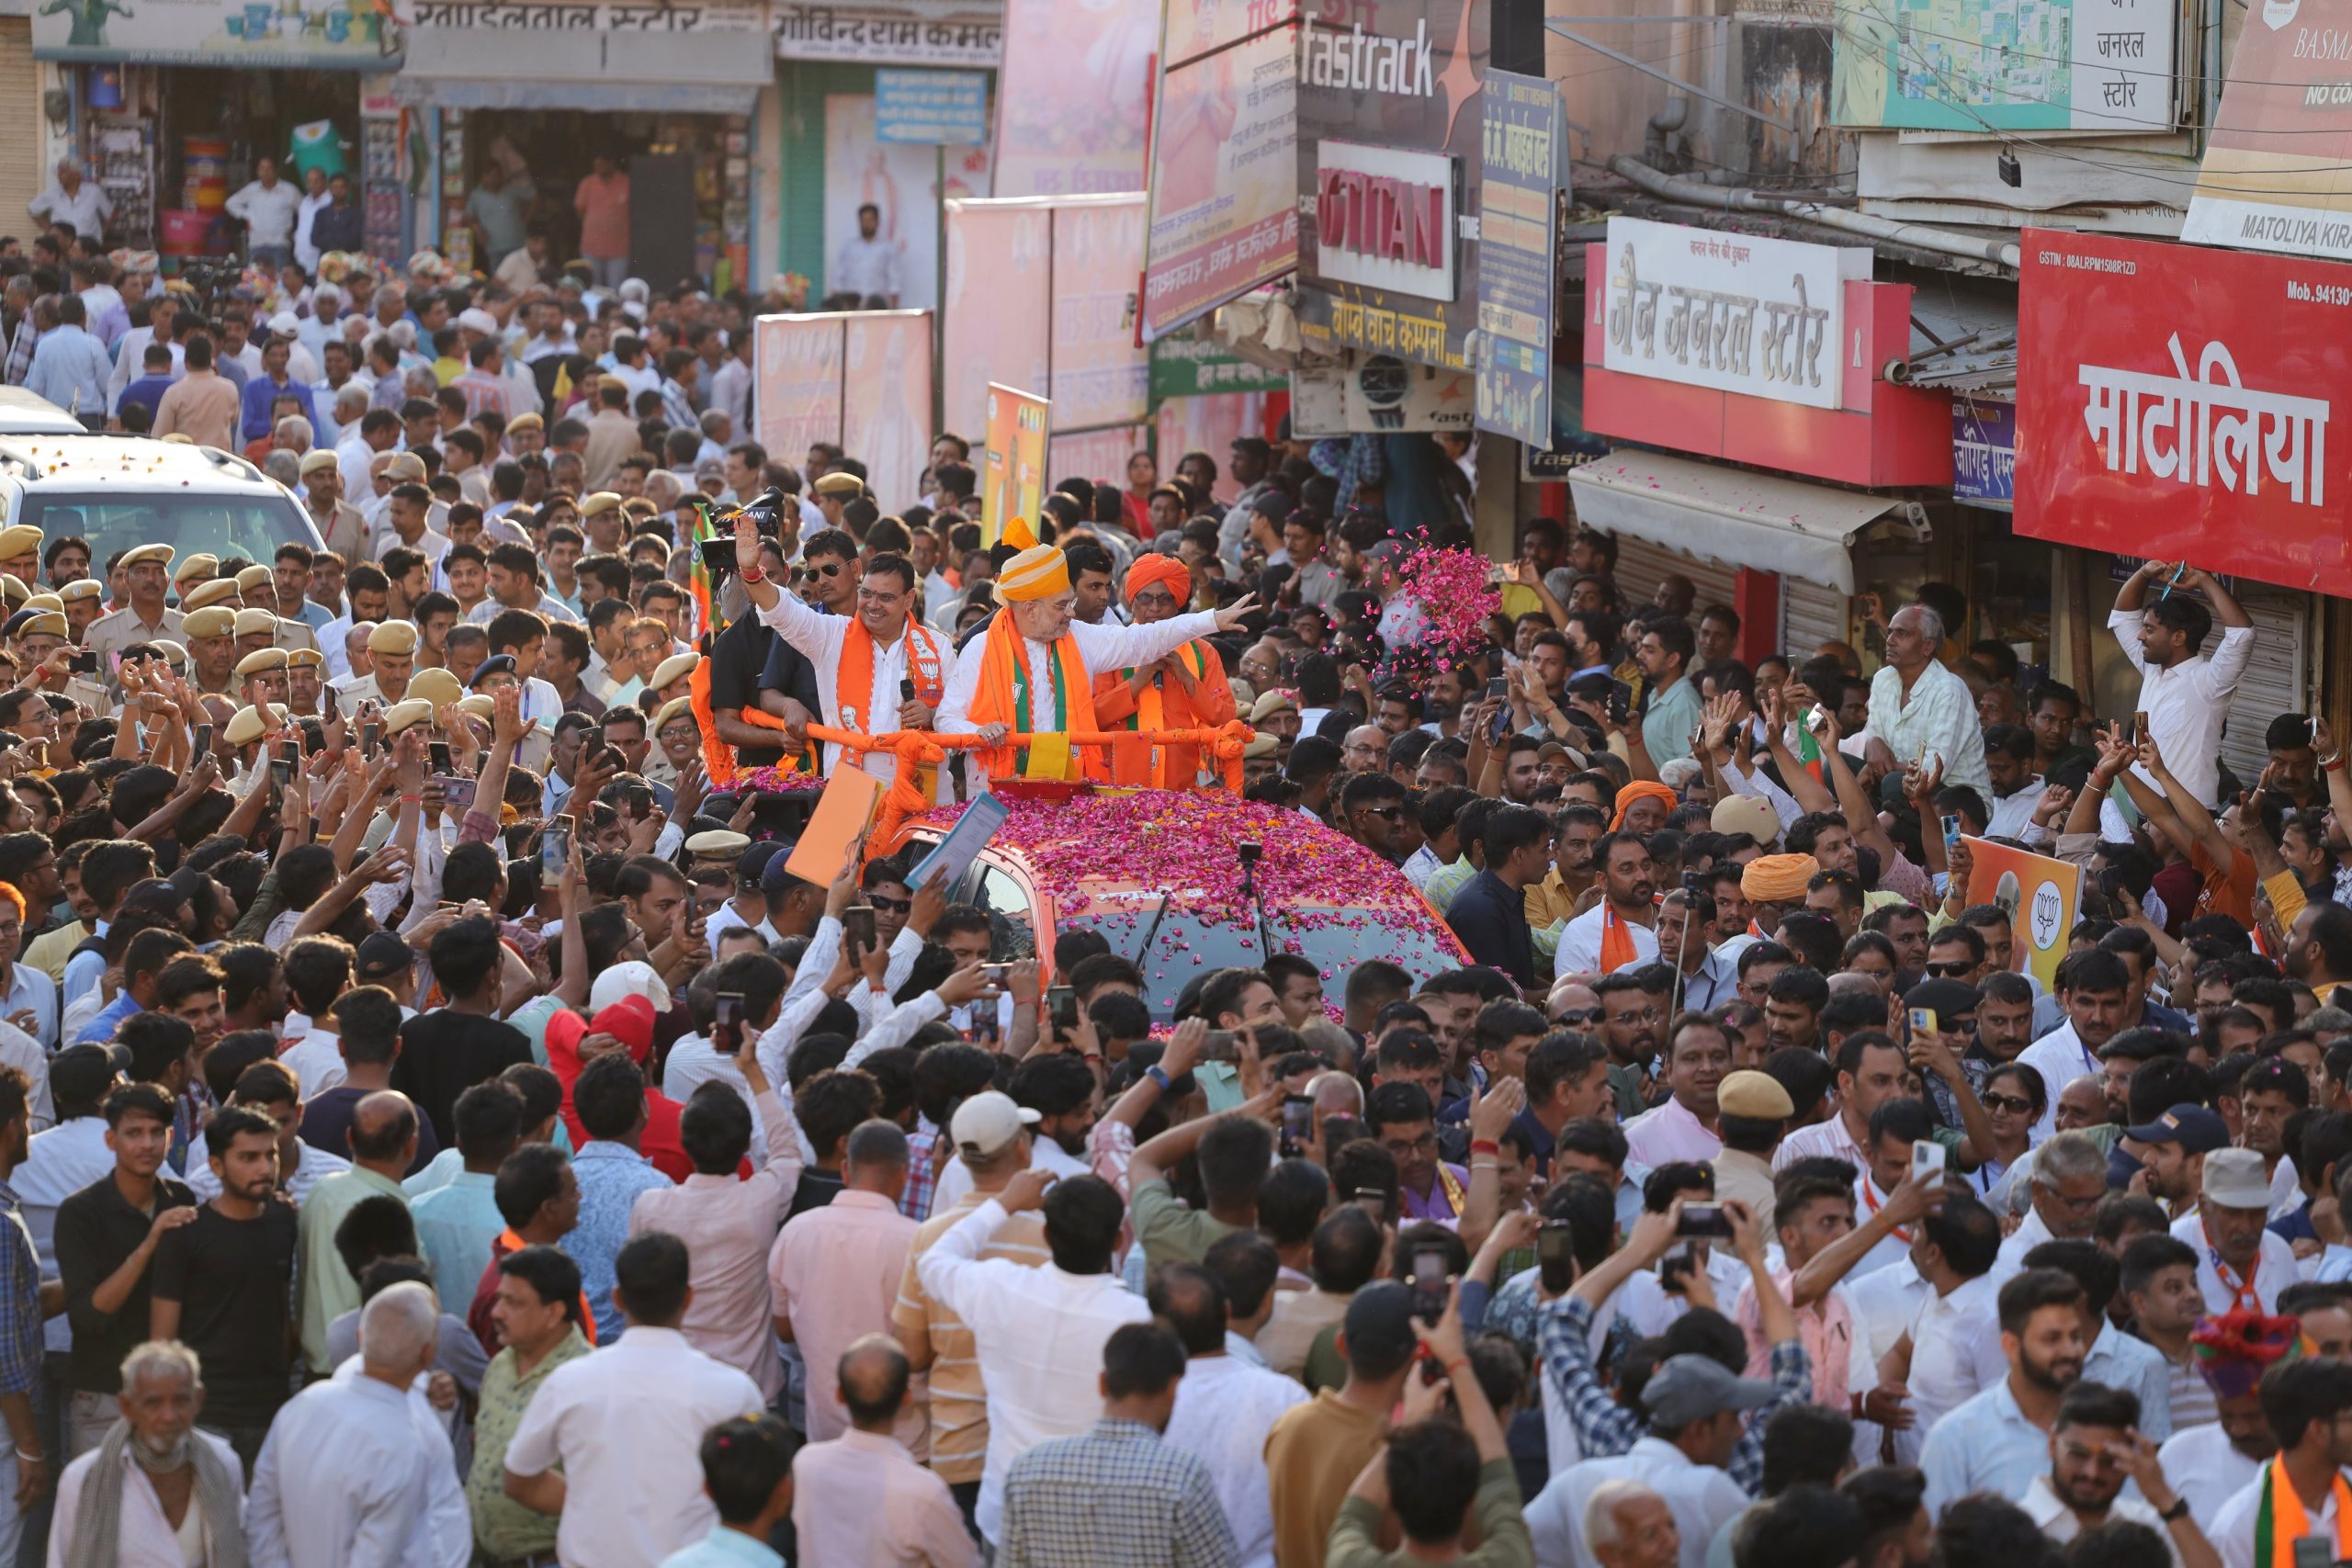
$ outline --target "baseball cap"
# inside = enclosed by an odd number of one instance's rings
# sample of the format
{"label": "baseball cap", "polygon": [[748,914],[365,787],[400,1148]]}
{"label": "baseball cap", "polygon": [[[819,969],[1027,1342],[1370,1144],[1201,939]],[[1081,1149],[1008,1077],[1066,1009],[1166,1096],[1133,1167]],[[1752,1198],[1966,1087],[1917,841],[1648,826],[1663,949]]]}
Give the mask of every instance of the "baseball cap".
{"label": "baseball cap", "polygon": [[[767,861],[759,876],[760,886],[764,897],[771,900],[780,899],[797,878],[788,870],[789,852],[774,855]],[[788,852],[792,846],[787,844],[780,847]]]}
{"label": "baseball cap", "polygon": [[2173,1105],[2153,1122],[2126,1128],[2126,1135],[2141,1143],[2177,1143],[2188,1153],[2209,1154],[2229,1147],[2230,1136],[2225,1123],[2216,1112],[2192,1102]]}
{"label": "baseball cap", "polygon": [[1413,1324],[1410,1291],[1395,1280],[1368,1282],[1351,1299],[1341,1325],[1351,1360],[1359,1357],[1371,1363],[1393,1364],[1408,1357],[1419,1343]]}
{"label": "baseball cap", "polygon": [[589,1010],[593,1015],[630,996],[643,997],[657,1012],[667,1012],[673,1005],[669,988],[650,964],[641,961],[631,961],[610,967],[598,976],[592,987]]}
{"label": "baseball cap", "polygon": [[1794,1105],[1784,1085],[1762,1071],[1748,1069],[1726,1074],[1717,1089],[1719,1109],[1724,1114],[1763,1121],[1785,1120],[1794,1115]]}
{"label": "baseball cap", "polygon": [[49,1080],[56,1102],[76,1106],[93,1104],[103,1098],[118,1076],[128,1069],[130,1053],[125,1047],[95,1043],[78,1043],[65,1047],[50,1061]]}
{"label": "baseball cap", "polygon": [[1781,822],[1770,802],[1752,796],[1730,795],[1718,801],[1711,812],[1710,826],[1714,832],[1724,834],[1745,834],[1762,846],[1770,847],[1780,836]]}
{"label": "baseball cap", "polygon": [[2204,1201],[2223,1208],[2268,1210],[2270,1202],[2270,1185],[2260,1153],[2250,1148],[2217,1148],[2205,1155],[2200,1194]]}
{"label": "baseball cap", "polygon": [[1775,1396],[1772,1383],[1738,1377],[1707,1355],[1689,1353],[1670,1357],[1657,1367],[1642,1392],[1642,1403],[1658,1427],[1679,1427],[1726,1410],[1744,1411],[1758,1408]]}
{"label": "baseball cap", "polygon": [[413,956],[406,942],[395,933],[379,931],[367,936],[355,951],[354,970],[356,979],[361,983],[372,983],[405,972],[413,967]]}
{"label": "baseball cap", "polygon": [[986,1158],[1006,1148],[1023,1129],[1040,1121],[1040,1112],[1018,1106],[1010,1097],[997,1090],[987,1090],[966,1099],[953,1114],[950,1126],[951,1139],[959,1152],[968,1157]]}

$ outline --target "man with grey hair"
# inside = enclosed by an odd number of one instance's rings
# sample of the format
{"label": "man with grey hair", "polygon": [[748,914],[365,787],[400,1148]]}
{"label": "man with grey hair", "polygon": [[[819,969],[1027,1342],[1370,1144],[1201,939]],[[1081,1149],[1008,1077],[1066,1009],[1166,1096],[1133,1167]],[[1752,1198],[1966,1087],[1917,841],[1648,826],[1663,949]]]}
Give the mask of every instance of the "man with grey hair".
{"label": "man with grey hair", "polygon": [[1885,664],[1872,679],[1868,708],[1869,721],[1860,737],[1867,756],[1899,773],[1932,752],[1928,767],[1939,770],[1944,784],[1967,785],[1990,799],[1991,788],[1984,753],[1983,732],[1973,695],[1964,682],[1938,660],[1947,631],[1938,613],[1924,604],[1911,604],[1894,615],[1885,632]]}
{"label": "man with grey hair", "polygon": [[408,1390],[435,1365],[439,1310],[430,1287],[405,1280],[381,1291],[363,1307],[356,1368],[306,1388],[280,1410],[256,1463],[247,1519],[254,1562],[298,1568],[337,1568],[355,1563],[400,1563],[464,1568],[471,1543],[454,1552],[432,1530],[435,1465],[453,1473],[454,1457],[446,1434],[413,1418]]}
{"label": "man with grey hair", "polygon": [[1587,1548],[1604,1568],[1673,1568],[1679,1560],[1679,1534],[1671,1508],[1655,1490],[1637,1481],[1621,1479],[1605,1482],[1587,1499],[1582,1524]]}
{"label": "man with grey hair", "polygon": [[80,162],[68,157],[57,164],[54,181],[28,205],[28,212],[46,222],[68,225],[80,236],[95,242],[102,241],[104,219],[113,211],[112,198],[99,185],[85,178]]}
{"label": "man with grey hair", "polygon": [[[215,1568],[239,1568],[248,1561],[242,1466],[228,1441],[195,1427],[204,1395],[198,1356],[183,1343],[150,1341],[134,1348],[121,1364],[120,1418],[96,1448],[79,1456],[62,1473],[51,1533],[49,1562],[65,1568],[109,1568],[155,1562],[199,1561]],[[201,1557],[188,1558],[187,1548],[201,1542]]]}
{"label": "man with grey hair", "polygon": [[2089,1134],[2076,1130],[2056,1134],[2036,1149],[2030,1177],[2030,1207],[2018,1229],[2004,1241],[1991,1273],[1994,1289],[2024,1269],[2024,1256],[2044,1241],[2091,1238],[2099,1203],[2107,1193],[2108,1155]]}

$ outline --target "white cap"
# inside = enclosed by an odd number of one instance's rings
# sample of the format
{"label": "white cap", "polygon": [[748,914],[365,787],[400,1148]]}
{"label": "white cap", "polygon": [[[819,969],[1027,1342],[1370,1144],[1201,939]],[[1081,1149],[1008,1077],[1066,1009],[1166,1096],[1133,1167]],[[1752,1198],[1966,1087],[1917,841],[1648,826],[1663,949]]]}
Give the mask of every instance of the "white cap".
{"label": "white cap", "polygon": [[281,310],[270,318],[267,323],[269,331],[277,336],[292,337],[299,333],[300,325],[299,318],[290,310]]}
{"label": "white cap", "polygon": [[1007,1094],[989,1089],[965,1100],[951,1118],[950,1136],[958,1152],[967,1156],[985,1158],[1002,1151],[1023,1130],[1041,1120],[1038,1111],[1019,1107]]}
{"label": "white cap", "polygon": [[640,961],[629,961],[604,970],[593,984],[590,1000],[591,1015],[630,996],[642,996],[650,1001],[657,1012],[667,1012],[672,1007],[670,989],[650,964]]}
{"label": "white cap", "polygon": [[459,312],[454,323],[460,329],[487,335],[495,335],[499,330],[497,321],[489,311],[474,306]]}
{"label": "white cap", "polygon": [[618,286],[617,294],[625,301],[644,302],[650,298],[650,287],[643,279],[637,277],[628,277]]}
{"label": "white cap", "polygon": [[2220,1207],[2237,1209],[2267,1209],[2270,1204],[2270,1185],[2259,1152],[2244,1148],[2216,1149],[2204,1156],[2200,1195],[2204,1201]]}

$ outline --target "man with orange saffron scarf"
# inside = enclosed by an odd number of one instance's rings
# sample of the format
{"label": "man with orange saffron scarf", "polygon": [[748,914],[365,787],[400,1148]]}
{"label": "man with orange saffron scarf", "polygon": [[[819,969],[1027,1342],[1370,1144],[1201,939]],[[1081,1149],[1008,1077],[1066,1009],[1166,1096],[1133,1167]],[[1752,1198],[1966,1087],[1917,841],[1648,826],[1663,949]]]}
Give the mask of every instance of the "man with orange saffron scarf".
{"label": "man with orange saffron scarf", "polygon": [[2255,1480],[2221,1506],[2206,1530],[2226,1568],[2290,1568],[2302,1558],[2297,1543],[2311,1536],[2324,1543],[2324,1559],[2332,1562],[2352,1555],[2352,1489],[2343,1471],[2352,1461],[2352,1365],[2309,1357],[2284,1362],[2265,1374],[2259,1386],[2262,1409],[2280,1446],[2278,1456],[2264,1465]]}
{"label": "man with orange saffron scarf", "polygon": [[[736,523],[739,570],[760,618],[813,663],[824,724],[871,735],[932,728],[957,660],[953,640],[917,624],[910,615],[915,600],[916,573],[905,557],[886,551],[868,561],[857,590],[854,615],[825,615],[779,589],[760,569],[761,541],[748,514]],[[864,770],[887,784],[895,776],[897,762],[891,751],[876,750],[863,754]],[[949,798],[947,774],[939,770],[925,792],[941,800]],[[842,747],[828,743],[824,761],[828,775],[839,764]]]}
{"label": "man with orange saffron scarf", "polygon": [[[1096,719],[1106,727],[1138,731],[1220,727],[1237,717],[1235,702],[1218,654],[1206,641],[1195,639],[1159,660],[1096,676],[1093,694]],[[1199,782],[1200,747],[1182,745],[1154,746],[1139,741],[1113,750],[1107,769],[1096,756],[1087,758],[1089,774],[1118,784],[1170,789],[1193,789]],[[1156,625],[1176,615],[1193,590],[1190,570],[1173,556],[1150,552],[1138,557],[1127,570],[1123,592],[1136,626]]]}
{"label": "man with orange saffron scarf", "polygon": [[[1006,561],[994,581],[1001,605],[978,643],[968,646],[949,681],[938,724],[943,733],[979,733],[990,745],[967,754],[967,791],[975,795],[994,775],[1076,780],[1080,776],[1079,759],[1063,736],[1101,730],[1092,697],[1095,674],[1152,663],[1193,641],[1237,625],[1256,606],[1255,596],[1245,596],[1221,611],[1178,615],[1154,624],[1127,626],[1091,624],[1074,619],[1075,597],[1065,556],[1058,547],[1040,544]],[[1055,740],[1019,749],[1001,744],[1006,735],[1054,735]]]}

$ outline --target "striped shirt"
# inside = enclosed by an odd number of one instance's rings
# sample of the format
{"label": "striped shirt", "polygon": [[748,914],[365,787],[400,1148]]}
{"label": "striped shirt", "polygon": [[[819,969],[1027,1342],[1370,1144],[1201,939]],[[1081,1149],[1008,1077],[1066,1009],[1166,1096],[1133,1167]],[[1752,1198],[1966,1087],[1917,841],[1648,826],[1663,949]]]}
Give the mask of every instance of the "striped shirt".
{"label": "striped shirt", "polygon": [[[974,1335],[953,1312],[931,1297],[917,1276],[916,1262],[947,1229],[979,1207],[990,1195],[967,1191],[956,1203],[932,1215],[920,1228],[910,1248],[891,1320],[905,1343],[928,1342],[933,1358],[929,1371],[932,1419],[930,1460],[932,1470],[952,1484],[981,1479],[989,1438],[986,1396],[981,1380]],[[1026,1212],[1009,1218],[980,1252],[983,1258],[1001,1258],[1035,1268],[1049,1261],[1042,1217]]]}

